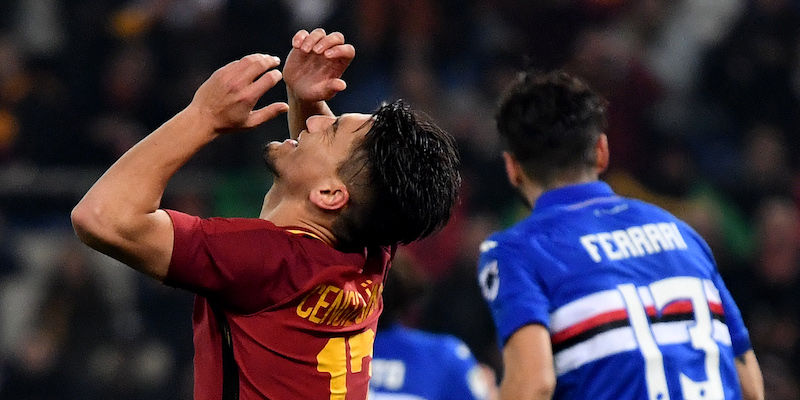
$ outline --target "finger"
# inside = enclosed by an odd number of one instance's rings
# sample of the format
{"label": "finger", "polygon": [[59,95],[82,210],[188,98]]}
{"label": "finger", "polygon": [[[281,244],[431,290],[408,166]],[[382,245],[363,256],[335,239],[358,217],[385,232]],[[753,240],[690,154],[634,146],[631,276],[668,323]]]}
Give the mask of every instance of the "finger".
{"label": "finger", "polygon": [[294,36],[292,39],[292,44],[293,48],[300,48],[303,43],[305,39],[309,34],[309,32],[305,30],[299,30]]}
{"label": "finger", "polygon": [[317,28],[312,31],[304,40],[301,46],[301,50],[307,53],[311,51],[313,47],[317,44],[317,42],[326,36],[325,30],[321,28]]}
{"label": "finger", "polygon": [[214,74],[233,88],[241,88],[249,84],[258,76],[269,68],[268,64],[263,60],[264,55],[258,54],[251,54],[230,63],[223,67],[217,70]]}
{"label": "finger", "polygon": [[274,69],[265,73],[255,81],[253,83],[248,90],[247,96],[258,99],[277,84],[282,78],[282,74],[280,70]]}
{"label": "finger", "polygon": [[333,92],[340,92],[346,89],[347,85],[345,81],[341,79],[331,79],[326,85],[326,89]]}
{"label": "finger", "polygon": [[241,73],[242,79],[246,80],[247,83],[252,82],[267,71],[278,66],[280,63],[280,58],[274,56],[263,54],[254,54],[245,57],[243,60],[246,65],[245,69]]}
{"label": "finger", "polygon": [[288,104],[284,102],[276,102],[257,110],[251,111],[245,124],[248,129],[262,124],[289,110]]}
{"label": "finger", "polygon": [[333,59],[353,59],[355,55],[355,49],[352,45],[348,44],[341,44],[328,49],[323,53],[326,58]]}
{"label": "finger", "polygon": [[344,39],[344,35],[339,32],[334,32],[327,35],[318,41],[316,45],[313,47],[313,51],[318,54],[321,54],[328,49],[332,47],[337,45],[341,45],[345,43]]}
{"label": "finger", "polygon": [[217,75],[223,74],[226,75],[238,76],[246,69],[250,62],[248,58],[252,55],[246,56],[234,61],[232,61],[217,70],[214,74]]}
{"label": "finger", "polygon": [[215,71],[212,74],[206,81],[207,82],[209,81],[224,82],[229,80],[228,76],[237,76],[237,71],[241,68],[239,64],[240,59],[229,63],[224,66],[219,68]]}

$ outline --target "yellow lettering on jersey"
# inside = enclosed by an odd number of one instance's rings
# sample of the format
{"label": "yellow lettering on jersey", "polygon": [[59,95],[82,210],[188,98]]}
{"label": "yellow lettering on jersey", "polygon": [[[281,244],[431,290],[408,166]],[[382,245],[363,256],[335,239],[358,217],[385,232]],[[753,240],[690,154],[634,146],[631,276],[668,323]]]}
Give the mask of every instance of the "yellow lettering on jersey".
{"label": "yellow lettering on jersey", "polygon": [[[371,377],[371,363],[375,333],[371,328],[360,333],[347,337],[336,337],[329,339],[325,346],[317,355],[317,371],[330,374],[330,393],[329,400],[344,400],[346,396],[348,375],[361,373],[365,362],[369,365],[368,373]],[[348,357],[350,367],[348,372]]]}
{"label": "yellow lettering on jersey", "polygon": [[326,286],[317,302],[314,307],[313,310],[308,318],[311,321],[318,324],[323,320],[316,316],[317,312],[320,308],[326,309],[330,304],[325,300],[327,295],[332,291],[337,294],[340,290],[339,288],[332,286]]}
{"label": "yellow lettering on jersey", "polygon": [[305,309],[303,308],[307,300],[313,295],[318,292],[323,287],[317,286],[306,295],[303,299],[298,305],[296,311],[297,315],[303,318],[307,318],[311,313],[313,309],[313,306],[309,307]]}
{"label": "yellow lettering on jersey", "polygon": [[368,280],[358,285],[348,285],[348,289],[354,286],[362,290],[347,289],[327,284],[321,284],[314,288],[301,300],[296,309],[296,314],[300,317],[316,324],[325,324],[335,326],[348,326],[362,322],[372,315],[377,309],[379,305],[379,301],[383,288],[382,282],[374,282]]}

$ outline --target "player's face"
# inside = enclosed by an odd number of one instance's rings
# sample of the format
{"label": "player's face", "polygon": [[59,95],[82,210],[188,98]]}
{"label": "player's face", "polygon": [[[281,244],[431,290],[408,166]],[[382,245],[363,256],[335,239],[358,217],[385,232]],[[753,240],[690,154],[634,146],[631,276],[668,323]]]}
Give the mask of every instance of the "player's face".
{"label": "player's face", "polygon": [[317,180],[336,176],[338,167],[349,155],[352,147],[356,140],[364,136],[370,130],[372,118],[370,114],[344,114],[338,117],[317,115],[307,119],[306,123],[307,129],[302,131],[296,140],[287,139],[282,142],[271,142],[266,149],[265,158],[269,167],[275,175],[276,182],[279,180],[301,185],[309,184],[313,185]]}

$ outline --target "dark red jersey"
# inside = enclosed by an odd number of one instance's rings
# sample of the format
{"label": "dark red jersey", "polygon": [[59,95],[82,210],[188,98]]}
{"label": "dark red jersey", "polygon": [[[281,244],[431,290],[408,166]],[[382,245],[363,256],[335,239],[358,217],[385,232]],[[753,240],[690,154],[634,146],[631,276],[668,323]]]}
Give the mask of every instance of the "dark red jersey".
{"label": "dark red jersey", "polygon": [[[242,400],[260,399],[281,400],[311,399],[364,400],[367,394],[373,343],[378,317],[383,307],[381,295],[385,275],[389,267],[391,255],[386,249],[370,252],[342,253],[304,231],[277,227],[269,221],[257,219],[203,219],[168,210],[174,225],[175,243],[166,283],[196,293],[194,316],[195,374],[195,400],[222,400],[223,380],[228,390],[232,379]],[[236,372],[223,379],[223,364],[227,364],[225,373]]]}

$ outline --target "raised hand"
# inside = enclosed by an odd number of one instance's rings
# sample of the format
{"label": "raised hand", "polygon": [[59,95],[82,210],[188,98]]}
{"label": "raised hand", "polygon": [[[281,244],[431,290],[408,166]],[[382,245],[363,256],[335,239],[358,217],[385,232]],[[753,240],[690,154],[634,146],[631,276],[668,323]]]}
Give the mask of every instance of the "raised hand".
{"label": "raised hand", "polygon": [[322,28],[317,28],[310,33],[304,30],[297,32],[292,40],[292,49],[287,57],[283,72],[283,77],[290,95],[300,102],[308,102],[327,101],[340,91],[346,89],[346,82],[340,78],[355,56],[355,50],[353,46],[345,43],[344,36],[338,32],[327,34]]}
{"label": "raised hand", "polygon": [[197,90],[189,107],[195,108],[203,118],[207,118],[210,124],[216,132],[222,133],[255,127],[267,121],[288,110],[288,105],[283,102],[276,102],[255,111],[256,102],[282,78],[281,70],[273,69],[280,64],[280,58],[262,54],[251,54],[228,64],[214,72]]}

